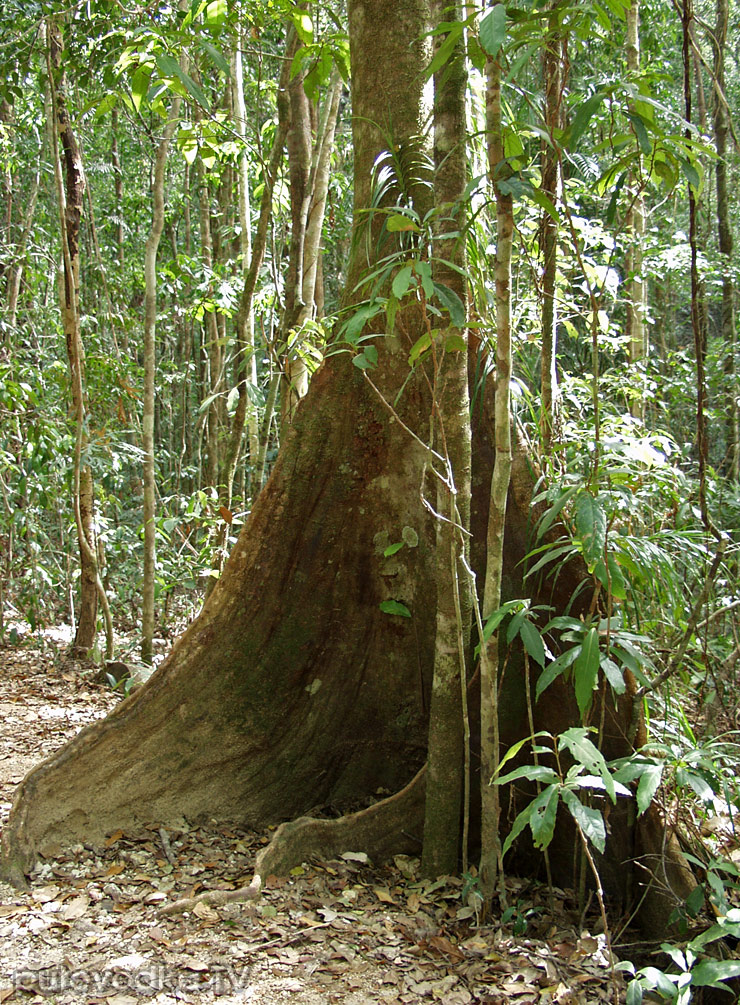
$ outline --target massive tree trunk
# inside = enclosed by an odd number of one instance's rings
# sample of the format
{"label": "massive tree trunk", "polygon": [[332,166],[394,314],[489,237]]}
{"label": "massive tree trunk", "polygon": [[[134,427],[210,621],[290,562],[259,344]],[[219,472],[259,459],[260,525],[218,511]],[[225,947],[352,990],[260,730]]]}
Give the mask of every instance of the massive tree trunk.
{"label": "massive tree trunk", "polygon": [[[5,869],[18,879],[37,854],[68,840],[98,840],[112,829],[141,821],[203,816],[229,818],[259,826],[305,812],[320,804],[354,801],[383,787],[391,789],[404,784],[425,759],[429,675],[436,608],[434,527],[419,498],[427,459],[344,355],[331,357],[316,375],[273,472],[205,609],[144,688],[127,699],[104,721],[88,729],[25,778],[4,836]],[[420,132],[425,44],[424,0],[376,0],[351,5],[357,207],[369,205],[371,168],[390,126],[398,145]],[[376,385],[391,402],[408,376],[408,351],[417,335],[409,328],[408,337],[381,339]],[[400,418],[426,438],[429,402],[422,379],[409,382],[397,407]],[[387,559],[382,553],[407,527],[416,533],[419,544]],[[391,599],[404,603],[414,615],[410,619],[382,613],[378,604]],[[367,243],[356,240],[351,285],[366,267]]]}
{"label": "massive tree trunk", "polygon": [[[227,819],[258,827],[303,814],[318,806],[356,807],[379,791],[404,787],[424,763],[437,607],[435,524],[421,497],[431,493],[427,475],[430,387],[420,369],[410,378],[408,353],[424,329],[423,309],[400,307],[391,334],[375,339],[379,359],[370,384],[346,354],[331,355],[314,377],[270,477],[214,590],[201,613],[151,679],[104,720],[89,727],[25,778],[17,793],[3,837],[2,874],[20,884],[36,858],[74,841],[97,842],[114,829],[204,817]],[[429,45],[428,0],[351,0],[349,8],[353,71],[356,230],[348,281],[349,299],[366,269],[392,250],[362,211],[372,204],[372,166],[390,141],[398,164],[414,149],[425,119],[423,92]],[[423,814],[422,773],[406,789],[375,807],[335,821],[296,822],[281,829],[256,870],[284,869],[312,851],[334,855],[344,842],[371,841],[381,853],[421,836]],[[506,510],[503,598],[522,596],[521,560],[527,549],[532,473],[521,451],[514,460]],[[472,512],[473,563],[483,571],[493,460],[493,432],[485,413],[475,432]],[[529,733],[521,672],[511,660],[502,697],[505,719],[501,742],[506,745]],[[576,721],[575,698],[556,683],[547,694],[546,725],[555,733]],[[626,750],[618,713],[605,716],[610,756]],[[633,849],[622,842],[613,847],[613,887],[629,872],[621,865]],[[399,601],[412,617],[383,613],[383,601]],[[557,580],[557,589],[570,599],[572,584],[566,569]],[[553,584],[544,583],[533,600],[549,603]],[[388,555],[388,546],[403,539],[409,546]]]}

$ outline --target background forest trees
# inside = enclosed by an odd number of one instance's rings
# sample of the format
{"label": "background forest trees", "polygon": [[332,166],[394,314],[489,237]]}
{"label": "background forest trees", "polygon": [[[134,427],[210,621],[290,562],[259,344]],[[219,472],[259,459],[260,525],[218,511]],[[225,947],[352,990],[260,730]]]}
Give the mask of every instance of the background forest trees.
{"label": "background forest trees", "polygon": [[[724,767],[733,752],[714,738],[737,725],[738,596],[736,554],[738,441],[733,184],[738,169],[733,118],[738,96],[737,54],[728,47],[728,7],[684,4],[682,18],[666,3],[497,4],[459,21],[435,4],[434,55],[416,61],[442,94],[464,48],[467,58],[467,183],[440,217],[412,193],[451,166],[459,143],[426,162],[413,145],[394,145],[394,121],[374,123],[388,135],[373,176],[352,179],[347,13],[339,6],[210,2],[122,10],[102,0],[75,6],[58,19],[50,3],[3,5],[0,110],[2,337],[0,364],[3,625],[79,622],[79,475],[88,470],[95,489],[95,520],[88,543],[118,632],[143,630],[143,658],[151,658],[151,634],[191,615],[219,571],[293,424],[296,404],[324,355],[350,351],[356,369],[373,377],[379,350],[362,332],[381,310],[389,317],[410,297],[436,319],[402,362],[419,376],[444,328],[451,381],[462,346],[447,329],[469,329],[473,436],[497,370],[499,409],[508,389],[516,438],[527,444],[540,481],[526,549],[528,578],[578,556],[587,570],[573,618],[531,609],[505,570],[484,608],[495,666],[516,642],[536,673],[532,704],[559,676],[572,675],[577,710],[585,723],[600,679],[624,696],[627,669],[636,711],[647,698],[651,730],[681,783],[706,804],[732,798]],[[85,178],[79,242],[79,360],[70,379],[57,283],[63,255],[57,138],[60,128],[56,76],[63,66],[65,112],[73,125]],[[353,184],[365,186],[362,205],[388,212],[386,227],[413,261],[396,257],[390,295],[357,288],[361,275],[347,276]],[[448,241],[447,225],[465,238],[434,270],[421,251],[428,232]],[[486,546],[486,519],[473,507],[471,553]],[[401,539],[384,541],[385,558],[416,543],[406,527]],[[508,416],[497,422],[498,461],[507,453]],[[410,616],[401,600],[383,600],[387,619]],[[56,31],[63,42],[59,63],[46,55]]]}

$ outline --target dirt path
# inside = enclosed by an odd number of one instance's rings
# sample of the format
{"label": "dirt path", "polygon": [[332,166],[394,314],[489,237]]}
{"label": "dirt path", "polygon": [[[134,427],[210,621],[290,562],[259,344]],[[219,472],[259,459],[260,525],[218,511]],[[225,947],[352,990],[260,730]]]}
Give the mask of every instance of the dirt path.
{"label": "dirt path", "polygon": [[[28,894],[0,885],[0,1002],[131,1005],[142,1001],[165,1005],[180,1002],[316,1005],[335,1002],[351,1005],[437,1002],[446,1005],[614,1001],[600,937],[573,934],[566,896],[560,897],[561,917],[547,919],[522,886],[512,886],[512,898],[521,905],[510,923],[526,926],[525,937],[515,938],[511,927],[476,928],[473,908],[464,902],[462,880],[432,883],[418,879],[416,861],[399,857],[393,865],[374,868],[358,853],[339,861],[299,868],[287,879],[270,878],[260,902],[212,908],[201,905],[185,917],[159,917],[158,910],[168,901],[210,888],[233,888],[249,880],[255,851],[268,838],[218,824],[196,827],[183,820],[168,830],[112,834],[102,850],[79,845],[37,865]],[[27,770],[90,721],[105,714],[120,699],[76,665],[63,661],[54,648],[0,648],[0,815],[6,820],[14,788]]]}

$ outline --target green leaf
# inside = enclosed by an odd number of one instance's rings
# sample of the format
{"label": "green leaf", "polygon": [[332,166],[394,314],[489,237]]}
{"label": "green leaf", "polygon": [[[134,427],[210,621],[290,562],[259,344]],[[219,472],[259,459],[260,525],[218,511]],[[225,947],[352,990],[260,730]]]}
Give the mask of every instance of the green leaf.
{"label": "green leaf", "polygon": [[701,961],[694,966],[691,972],[691,986],[706,987],[721,987],[723,982],[731,979],[740,976],[740,960],[707,960]]}
{"label": "green leaf", "polygon": [[524,602],[521,600],[513,600],[505,603],[497,609],[486,619],[483,634],[483,642],[487,641],[496,630],[507,615],[520,608]]}
{"label": "green leaf", "polygon": [[208,109],[209,103],[205,95],[199,85],[186,73],[182,69],[178,61],[168,54],[161,53],[156,56],[157,67],[165,78],[178,78],[193,99],[205,109]]}
{"label": "green leaf", "polygon": [[203,39],[199,39],[199,44],[209,57],[212,63],[222,72],[228,77],[230,77],[230,68],[228,62],[221,52],[211,43]]}
{"label": "green leaf", "polygon": [[496,58],[506,36],[507,18],[506,6],[502,3],[496,3],[489,11],[480,22],[479,35],[481,46],[492,58]]}
{"label": "green leaf", "polygon": [[421,281],[425,296],[428,300],[432,298],[434,294],[434,285],[432,277],[432,268],[430,263],[426,261],[418,261],[415,266],[415,270]]}
{"label": "green leaf", "polygon": [[540,189],[532,187],[527,193],[528,197],[548,214],[556,223],[560,223],[560,216],[552,200]]}
{"label": "green leaf", "polygon": [[293,14],[293,22],[298,36],[301,42],[309,46],[313,41],[313,24],[311,18],[307,13],[298,11]]}
{"label": "green leaf", "polygon": [[593,627],[587,632],[582,644],[580,653],[574,664],[574,683],[576,697],[581,717],[584,718],[591,704],[593,691],[597,685],[600,661],[599,638],[597,629]]}
{"label": "green leaf", "polygon": [[525,778],[530,781],[539,781],[549,784],[558,782],[558,776],[552,768],[542,765],[538,765],[528,764],[523,766],[495,779],[494,784],[501,785],[507,784],[520,778]]}
{"label": "green leaf", "polygon": [[404,541],[392,544],[385,549],[383,553],[384,557],[389,557],[395,554],[404,547]]}
{"label": "green leaf", "polygon": [[603,656],[600,661],[600,665],[610,686],[617,695],[625,694],[626,686],[622,670],[611,658]]}
{"label": "green leaf", "polygon": [[628,983],[626,995],[626,1005],[640,1005],[643,1001],[643,990],[639,980],[634,979]]}
{"label": "green leaf", "polygon": [[[525,737],[512,745],[500,761],[498,771],[501,771],[505,763],[515,757],[521,749],[530,739],[530,737]],[[550,735],[540,730],[532,739],[546,735]]]}
{"label": "green leaf", "polygon": [[206,5],[205,16],[206,23],[213,25],[220,25],[226,18],[228,13],[227,0],[212,0]]}
{"label": "green leaf", "polygon": [[568,145],[571,149],[576,145],[578,140],[584,132],[589,122],[597,110],[603,102],[605,97],[603,92],[597,92],[579,106],[567,136]]}
{"label": "green leaf", "polygon": [[552,662],[538,679],[536,687],[536,700],[538,700],[550,684],[580,656],[582,646],[578,644],[565,651]]}
{"label": "green leaf", "polygon": [[463,31],[463,26],[462,22],[456,22],[443,41],[437,50],[432,60],[426,70],[426,77],[427,79],[439,71],[449,60],[453,54],[454,50],[460,39]]}
{"label": "green leaf", "polygon": [[559,799],[559,787],[556,783],[548,786],[533,800],[530,822],[534,846],[540,849],[548,848],[553,836]]}
{"label": "green leaf", "polygon": [[150,67],[140,66],[134,73],[131,80],[131,86],[132,98],[136,112],[140,111],[141,105],[149,90],[152,71]]}
{"label": "green leaf", "polygon": [[511,829],[504,842],[502,849],[502,856],[505,856],[514,841],[530,822],[531,815],[533,810],[533,803],[529,803],[518,815],[513,824]]}
{"label": "green leaf", "polygon": [[391,233],[412,231],[418,233],[420,229],[418,225],[411,219],[407,216],[402,214],[393,214],[386,221],[386,230]]}
{"label": "green leaf", "polygon": [[525,648],[530,657],[543,668],[545,664],[545,650],[543,641],[539,631],[533,623],[525,619],[522,623],[519,633]]}
{"label": "green leaf", "polygon": [[464,328],[466,320],[466,310],[465,306],[457,293],[448,287],[439,283],[434,283],[434,289],[437,297],[444,308],[448,311],[452,324],[458,328]]}
{"label": "green leaf", "polygon": [[392,285],[392,294],[400,301],[407,292],[412,281],[413,269],[411,265],[406,265],[401,268],[394,278]]}
{"label": "green leaf", "polygon": [[591,568],[603,556],[606,540],[607,526],[605,513],[598,499],[589,492],[584,490],[578,497],[576,503],[576,523],[577,531],[582,543],[583,556]]}
{"label": "green leaf", "polygon": [[662,779],[663,765],[659,763],[651,763],[646,766],[640,777],[636,796],[638,809],[638,816],[643,814],[649,807],[658,788]]}
{"label": "green leaf", "polygon": [[465,340],[461,335],[454,334],[446,337],[444,341],[444,351],[448,353],[451,352],[467,352],[467,344]]}
{"label": "green leaf", "polygon": [[411,618],[411,613],[405,605],[395,600],[388,600],[380,603],[379,607],[382,612],[390,615],[394,615]]}
{"label": "green leaf", "polygon": [[641,116],[635,113],[626,112],[626,117],[631,123],[635,131],[640,148],[642,152],[645,156],[649,156],[652,152],[652,145],[646,128]]}
{"label": "green leaf", "polygon": [[432,340],[430,332],[425,332],[416,342],[412,348],[409,357],[409,366],[413,367],[416,362],[421,356],[431,345]]}
{"label": "green leaf", "polygon": [[562,795],[563,801],[579,829],[587,839],[599,852],[603,853],[606,840],[606,832],[603,817],[598,810],[585,806],[573,791],[564,788]]}
{"label": "green leaf", "polygon": [[614,804],[616,801],[615,782],[603,755],[588,737],[585,727],[572,727],[560,735],[558,742],[559,749],[567,749],[576,762],[584,766],[590,773],[595,774],[603,779],[607,793]]}

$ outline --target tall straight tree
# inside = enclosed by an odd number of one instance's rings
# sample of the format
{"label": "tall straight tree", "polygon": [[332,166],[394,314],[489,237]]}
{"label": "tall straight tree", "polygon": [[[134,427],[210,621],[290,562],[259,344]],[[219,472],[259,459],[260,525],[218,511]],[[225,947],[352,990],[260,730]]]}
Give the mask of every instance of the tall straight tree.
{"label": "tall straight tree", "polygon": [[144,379],[142,439],[144,457],[143,476],[144,565],[142,587],[142,631],[141,656],[144,663],[151,663],[155,618],[156,522],[155,447],[154,432],[155,408],[157,292],[157,256],[165,220],[165,176],[169,148],[179,121],[181,98],[175,95],[171,103],[160,139],[156,148],[152,181],[152,222],[145,249]]}
{"label": "tall straight tree", "polygon": [[[437,472],[437,601],[435,651],[430,712],[429,748],[422,867],[427,875],[454,874],[460,855],[460,822],[464,801],[466,819],[469,800],[469,771],[463,773],[464,752],[469,740],[464,731],[464,699],[467,687],[466,660],[470,634],[470,583],[465,558],[470,517],[471,465],[471,436],[468,391],[467,353],[462,316],[442,329],[435,348],[433,417],[434,445],[442,470]],[[467,79],[462,32],[448,62],[434,75],[434,191],[436,220],[433,247],[434,280],[453,291],[462,308],[467,298],[465,276],[465,192],[467,180],[466,135],[466,91]],[[461,21],[461,5],[435,0],[432,4],[433,23]],[[467,862],[467,850],[463,844],[462,859]]]}
{"label": "tall straight tree", "polygon": [[726,471],[735,482],[740,475],[740,423],[738,411],[736,365],[737,338],[735,324],[735,287],[733,275],[733,239],[728,182],[728,135],[730,127],[726,91],[725,58],[729,17],[729,0],[717,0],[715,27],[712,37],[714,61],[714,86],[712,106],[712,116],[717,157],[715,168],[718,241],[722,272],[722,305],[721,326],[723,347],[725,355],[725,371],[728,381],[726,430],[727,434]]}
{"label": "tall straight tree", "polygon": [[[631,201],[626,220],[626,235],[629,243],[625,266],[627,289],[626,301],[627,331],[630,362],[634,365],[641,364],[646,354],[646,336],[645,325],[646,303],[646,287],[643,276],[645,220],[644,184],[639,170],[632,175],[629,196]],[[631,79],[636,80],[640,70],[640,9],[639,0],[633,0],[626,12],[626,57],[628,73]],[[642,417],[644,410],[644,393],[640,389],[630,402],[631,415]],[[643,388],[641,379],[637,388]]]}
{"label": "tall straight tree", "polygon": [[[67,105],[67,82],[62,63],[63,42],[61,23],[56,17],[47,20],[48,72],[51,97],[51,132],[61,231],[62,261],[59,288],[60,305],[67,352],[76,433],[73,473],[73,508],[80,552],[80,601],[73,653],[85,656],[93,646],[97,630],[99,584],[95,527],[95,508],[92,470],[84,457],[88,442],[87,425],[87,400],[85,388],[85,358],[80,325],[79,285],[80,269],[80,226],[85,185],[85,177],[80,149],[71,123]],[[57,148],[60,143],[62,158]]]}

